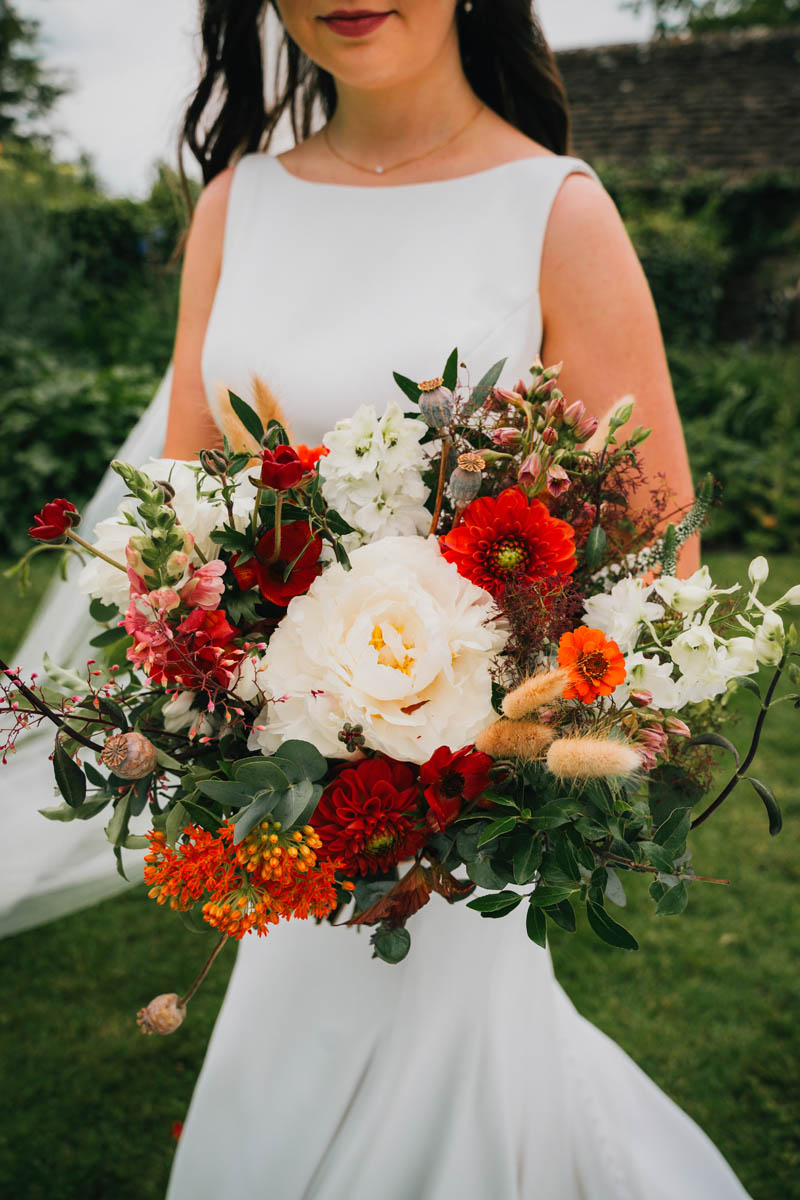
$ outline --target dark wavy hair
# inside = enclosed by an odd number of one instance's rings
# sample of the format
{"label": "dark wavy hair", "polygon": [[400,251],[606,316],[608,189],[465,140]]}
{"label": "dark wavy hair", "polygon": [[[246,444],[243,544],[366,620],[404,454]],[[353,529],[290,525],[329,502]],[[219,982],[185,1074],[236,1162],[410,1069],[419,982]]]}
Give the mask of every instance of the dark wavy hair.
{"label": "dark wavy hair", "polygon": [[[312,62],[284,30],[278,61],[274,103],[269,108],[265,102],[264,35],[266,13],[271,4],[277,13],[276,0],[202,0],[203,77],[186,111],[179,139],[179,168],[187,201],[191,210],[182,152],[186,145],[200,166],[205,184],[246,153],[267,149],[278,121],[287,112],[297,141],[307,138],[318,113],[329,119],[337,104],[333,77]],[[558,154],[567,153],[570,117],[561,76],[529,0],[472,0],[472,11],[457,10],[458,31],[464,72],[475,93],[486,105],[530,137]],[[207,128],[204,118],[210,106],[215,114]]]}

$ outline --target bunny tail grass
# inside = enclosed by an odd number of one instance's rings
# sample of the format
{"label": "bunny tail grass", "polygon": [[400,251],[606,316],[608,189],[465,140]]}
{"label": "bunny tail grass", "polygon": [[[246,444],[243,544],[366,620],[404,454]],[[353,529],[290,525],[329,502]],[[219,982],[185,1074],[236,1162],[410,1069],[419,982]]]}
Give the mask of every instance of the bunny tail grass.
{"label": "bunny tail grass", "polygon": [[548,769],[558,778],[608,778],[629,776],[641,768],[642,760],[638,752],[629,744],[611,739],[585,738],[557,738],[549,747],[546,759]]}
{"label": "bunny tail grass", "polygon": [[533,675],[525,680],[516,688],[507,694],[502,703],[502,710],[507,719],[518,720],[526,716],[534,710],[561,698],[568,682],[569,676],[567,669],[560,668]]}
{"label": "bunny tail grass", "polygon": [[552,730],[532,720],[512,721],[500,719],[482,731],[475,740],[475,748],[495,758],[512,758],[524,760],[533,760],[539,758],[555,736]]}

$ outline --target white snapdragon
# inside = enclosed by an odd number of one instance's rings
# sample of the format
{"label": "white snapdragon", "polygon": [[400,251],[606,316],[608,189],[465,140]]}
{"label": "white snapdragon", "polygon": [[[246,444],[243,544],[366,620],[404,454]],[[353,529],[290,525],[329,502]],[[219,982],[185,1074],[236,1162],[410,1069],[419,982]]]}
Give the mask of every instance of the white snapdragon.
{"label": "white snapdragon", "polygon": [[663,576],[658,579],[654,586],[657,593],[669,607],[684,615],[693,615],[710,600],[719,595],[729,594],[739,589],[739,583],[728,589],[717,588],[713,583],[708,567],[704,565],[687,579],[679,579],[673,576]]}
{"label": "white snapdragon", "polygon": [[429,493],[422,478],[426,458],[420,442],[427,428],[421,420],[406,417],[397,402],[391,402],[380,419],[371,406],[362,406],[353,417],[340,421],[323,441],[330,453],[319,461],[324,499],[357,531],[343,539],[347,550],[389,536],[411,536],[426,533],[430,523],[430,515],[424,505]]}
{"label": "white snapdragon", "polygon": [[589,626],[600,629],[610,638],[616,641],[623,655],[634,649],[641,629],[663,615],[662,606],[648,599],[652,592],[652,585],[645,585],[640,579],[624,578],[614,585],[609,592],[589,597],[584,604],[584,622]]}
{"label": "white snapdragon", "polygon": [[762,622],[755,632],[754,643],[755,655],[759,663],[770,665],[777,665],[782,658],[785,641],[785,632],[782,620],[774,610],[768,609],[764,612]]}
{"label": "white snapdragon", "polygon": [[678,702],[674,707],[678,708],[687,703],[698,702],[711,699],[725,691],[730,677],[727,652],[724,644],[717,638],[708,624],[698,623],[688,627],[675,638],[670,647],[670,653],[681,674],[678,683]]}

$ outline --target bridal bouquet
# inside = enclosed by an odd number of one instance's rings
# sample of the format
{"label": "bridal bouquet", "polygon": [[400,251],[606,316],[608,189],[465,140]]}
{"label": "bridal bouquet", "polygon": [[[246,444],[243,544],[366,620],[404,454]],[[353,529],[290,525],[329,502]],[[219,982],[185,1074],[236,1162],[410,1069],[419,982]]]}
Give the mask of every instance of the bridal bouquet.
{"label": "bridal bouquet", "polygon": [[[124,851],[146,850],[144,874],[151,898],[221,933],[212,959],[229,938],[265,933],[280,919],[312,917],[371,927],[374,956],[397,964],[410,950],[409,920],[436,894],[495,920],[524,904],[529,938],[543,947],[549,922],[574,931],[578,904],[596,935],[616,947],[636,949],[635,939],[608,911],[625,903],[624,873],[647,873],[657,914],[679,914],[696,880],[686,839],[746,779],[766,807],[772,834],[780,830],[780,813],[769,785],[747,774],[782,671],[797,681],[793,630],[785,631],[780,610],[800,602],[800,585],[769,606],[758,598],[769,564],[757,557],[743,586],[719,589],[704,567],[686,580],[676,576],[677,550],[703,523],[714,487],[706,480],[691,510],[671,524],[667,489],[654,484],[648,509],[632,517],[629,499],[643,484],[636,453],[648,430],[628,432],[633,403],[623,403],[602,432],[580,402],[568,402],[558,387],[559,368],[534,364],[530,381],[502,390],[498,362],[475,387],[462,379],[454,351],[440,378],[419,382],[395,375],[406,401],[378,414],[367,405],[336,425],[317,448],[291,444],[285,427],[230,395],[242,439],[201,453],[198,462],[113,463],[130,493],[115,516],[97,526],[93,546],[77,533],[79,514],[65,498],[47,504],[29,532],[38,543],[90,556],[78,580],[101,627],[85,675],[46,663],[46,684],[5,666],[6,752],[22,730],[49,720],[56,724],[53,769],[63,804],[42,811],[52,821],[84,820],[101,814],[121,872]],[[759,706],[751,749],[742,762],[724,734],[726,695],[741,685],[756,693]],[[171,1032],[183,1019],[188,995],[159,997],[138,1015],[145,1031]],[[736,758],[728,783],[711,796],[715,752]],[[775,669],[764,698],[754,677],[763,663]]]}

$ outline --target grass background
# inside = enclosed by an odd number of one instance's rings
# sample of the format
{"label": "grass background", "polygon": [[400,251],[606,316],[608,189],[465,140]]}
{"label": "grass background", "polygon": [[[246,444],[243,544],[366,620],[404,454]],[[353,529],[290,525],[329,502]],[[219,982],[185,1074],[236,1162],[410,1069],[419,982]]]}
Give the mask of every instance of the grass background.
{"label": "grass background", "polygon": [[[796,898],[800,875],[796,833],[800,804],[797,757],[798,712],[785,703],[771,716],[753,772],[771,784],[784,811],[784,833],[771,840],[760,800],[742,785],[692,839],[697,874],[731,878],[731,887],[695,884],[687,912],[679,918],[655,918],[645,879],[624,877],[630,900],[624,919],[640,941],[640,953],[630,954],[604,946],[583,927],[575,937],[556,932],[551,944],[557,975],[580,1011],[616,1040],[713,1138],[756,1200],[789,1200],[800,1195],[800,1044],[797,973],[800,944]],[[147,901],[142,888],[0,944],[0,1054],[7,1074],[0,1101],[0,1194],[31,1200],[158,1200],[164,1193],[174,1146],[171,1126],[185,1115],[235,953],[226,949],[194,1003],[180,1034],[168,1039],[143,1039],[133,1021],[135,1010],[155,993],[186,987],[215,939],[187,933],[180,921]],[[30,592],[21,603],[7,584],[0,598],[0,654],[10,653],[32,608]],[[746,577],[747,556],[715,553],[707,558],[716,582],[724,585]],[[798,580],[798,563],[776,557],[769,589],[774,596]],[[746,692],[735,702],[743,718],[733,737],[741,746],[748,742],[755,699]],[[49,565],[41,564],[34,577],[37,590],[43,589]]]}

